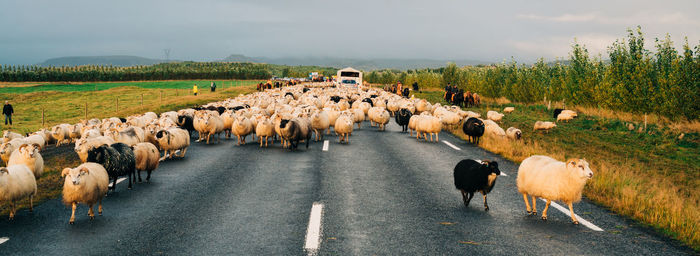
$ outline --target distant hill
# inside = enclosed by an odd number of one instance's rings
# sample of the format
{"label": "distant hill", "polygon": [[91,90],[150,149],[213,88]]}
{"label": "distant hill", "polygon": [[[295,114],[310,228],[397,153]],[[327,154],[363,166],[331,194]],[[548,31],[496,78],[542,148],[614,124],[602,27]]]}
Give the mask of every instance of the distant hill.
{"label": "distant hill", "polygon": [[113,56],[77,56],[53,58],[47,60],[37,65],[43,66],[69,66],[92,65],[103,65],[124,66],[147,65],[151,65],[164,62],[166,60],[153,59],[135,56],[119,55]]}
{"label": "distant hill", "polygon": [[258,57],[249,57],[239,54],[234,54],[220,61],[225,62],[242,62],[265,63],[283,65],[291,65],[295,66],[299,65],[308,66],[324,66],[338,68],[351,67],[362,70],[391,69],[397,69],[402,70],[411,69],[434,68],[444,67],[449,62],[454,62],[460,66],[470,65],[489,64],[494,62],[474,60],[444,60],[422,59],[359,59],[343,58],[321,57],[307,57],[303,58],[293,57],[278,58]]}

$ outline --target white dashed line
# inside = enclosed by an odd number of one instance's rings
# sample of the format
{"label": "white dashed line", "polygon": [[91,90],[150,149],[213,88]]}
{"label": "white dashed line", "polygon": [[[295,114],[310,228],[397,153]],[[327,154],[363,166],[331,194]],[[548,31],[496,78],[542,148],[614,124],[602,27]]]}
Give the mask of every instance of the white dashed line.
{"label": "white dashed line", "polygon": [[457,150],[462,150],[459,148],[447,141],[443,140],[442,142],[454,149]]}
{"label": "white dashed line", "polygon": [[508,176],[506,173],[501,171],[500,177],[501,176]]}
{"label": "white dashed line", "polygon": [[329,142],[328,140],[324,140],[323,146],[322,150],[324,151],[328,151],[329,146]]}
{"label": "white dashed line", "polygon": [[9,239],[8,237],[7,237],[0,237],[0,244],[2,244],[10,240]]}
{"label": "white dashed line", "polygon": [[321,225],[322,216],[323,208],[323,204],[316,202],[312,205],[306,236],[305,244],[304,248],[309,255],[315,255],[318,251],[320,245],[321,231],[322,226]]}
{"label": "white dashed line", "polygon": [[[604,231],[604,230],[588,221],[582,218],[578,215],[574,214],[579,223],[587,227],[592,230],[597,231]],[[570,217],[571,217],[570,212],[569,210],[555,202],[551,202],[551,206],[555,208]],[[543,201],[546,202],[546,200],[542,198],[539,198]]]}
{"label": "white dashed line", "polygon": [[[118,178],[117,180],[117,184],[127,179],[128,178]],[[110,186],[114,185],[112,184],[114,183],[110,182]]]}

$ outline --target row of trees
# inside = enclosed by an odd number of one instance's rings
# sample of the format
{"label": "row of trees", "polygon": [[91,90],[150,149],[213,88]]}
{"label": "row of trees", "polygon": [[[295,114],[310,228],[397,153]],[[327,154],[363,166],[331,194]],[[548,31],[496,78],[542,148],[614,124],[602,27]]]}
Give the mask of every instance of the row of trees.
{"label": "row of trees", "polygon": [[245,63],[199,62],[179,62],[177,63],[164,63],[147,66],[118,67],[112,66],[97,65],[50,67],[42,67],[34,65],[0,65],[0,81],[19,82],[41,81],[56,82],[89,81],[120,81],[153,80],[224,79],[268,79],[273,76],[306,76],[309,72],[318,71],[325,73],[333,73],[336,69],[307,66],[286,66],[267,64]]}
{"label": "row of trees", "polygon": [[609,60],[604,60],[600,57],[591,58],[586,48],[575,42],[572,46],[568,61],[558,61],[554,63],[546,63],[541,59],[532,65],[521,65],[514,61],[488,66],[470,67],[458,67],[452,63],[443,68],[405,71],[387,70],[371,72],[364,77],[369,83],[394,83],[401,80],[405,85],[417,82],[424,87],[444,87],[447,83],[456,84],[458,87],[490,97],[505,97],[513,101],[527,103],[540,102],[544,100],[563,101],[578,105],[601,107],[639,113],[656,113],[676,118],[683,117],[693,120],[700,118],[700,46],[691,47],[686,41],[680,54],[668,35],[663,39],[655,39],[655,53],[645,49],[643,35],[639,27],[635,30],[628,30],[627,40],[618,40],[608,47]]}

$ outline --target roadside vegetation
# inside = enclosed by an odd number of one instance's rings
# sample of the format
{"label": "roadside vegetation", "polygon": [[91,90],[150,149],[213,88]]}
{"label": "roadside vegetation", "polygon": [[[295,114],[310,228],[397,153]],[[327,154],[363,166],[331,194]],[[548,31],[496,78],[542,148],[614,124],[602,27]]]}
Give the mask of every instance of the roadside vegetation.
{"label": "roadside vegetation", "polygon": [[646,50],[641,27],[635,31],[628,30],[627,38],[618,40],[608,48],[608,55],[605,59],[601,56],[591,57],[584,46],[574,42],[568,60],[558,60],[553,63],[547,63],[542,59],[532,65],[522,65],[513,61],[490,66],[460,67],[450,63],[446,68],[400,71],[392,70],[374,71],[363,76],[368,83],[391,84],[401,80],[403,84],[410,85],[416,82],[423,88],[442,88],[448,83],[455,84],[466,91],[475,92],[482,96],[497,98],[504,97],[514,102],[527,103],[564,102],[568,105],[601,108],[638,114],[654,114],[676,120],[699,120],[700,114],[700,45],[692,46],[686,41],[682,49],[677,50],[669,35],[662,39],[656,39],[654,52]]}
{"label": "roadside vegetation", "polygon": [[[674,122],[660,116],[649,116],[646,129],[644,129],[644,115],[627,113],[584,107],[568,107],[579,113],[579,117],[567,123],[557,123],[557,127],[547,133],[532,131],[535,121],[556,121],[552,116],[553,107],[563,107],[561,102],[554,103],[550,110],[543,104],[531,104],[513,103],[504,98],[483,98],[481,107],[468,109],[485,115],[488,110],[501,111],[506,107],[515,107],[515,111],[505,116],[501,124],[501,128],[516,127],[523,131],[523,141],[514,141],[485,136],[479,146],[517,162],[536,154],[548,155],[561,160],[575,157],[588,159],[595,174],[584,190],[585,197],[618,213],[648,224],[664,233],[689,245],[696,250],[700,250],[700,168],[700,122]],[[424,98],[430,101],[445,104],[442,91],[437,88],[415,93],[415,97]],[[466,141],[467,136],[462,133],[461,127],[451,132]],[[631,131],[630,124],[634,127]]]}
{"label": "roadside vegetation", "polygon": [[[150,111],[158,113],[190,107],[237,96],[243,94],[254,92],[256,81],[225,81],[243,85],[221,87],[218,82],[219,87],[213,93],[209,91],[209,82],[200,85],[200,95],[194,96],[191,92],[191,86],[188,90],[148,88],[149,83],[128,83],[129,85],[94,91],[43,91],[28,93],[0,93],[0,100],[11,100],[15,109],[14,124],[11,130],[22,133],[38,130],[43,127],[49,127],[62,123],[74,124],[85,118],[85,103],[88,103],[88,118],[124,117],[135,114],[140,114]],[[62,168],[79,166],[79,160],[77,155],[73,150],[72,144],[56,148],[54,144],[41,151],[45,162],[44,174],[37,180],[38,194],[34,201],[35,205],[47,200],[60,197],[63,185],[63,180],[60,176]],[[176,88],[180,84],[191,85],[195,81],[178,81],[165,83],[163,88]],[[8,204],[1,204],[0,209],[0,215],[5,216],[9,213]],[[18,204],[20,209],[28,207],[28,200],[23,200]],[[116,96],[120,99],[119,110],[116,109]],[[45,122],[42,127],[42,109],[44,109]],[[141,95],[143,95],[143,104],[141,104]],[[3,125],[3,130],[8,128]],[[161,101],[161,91],[163,96]]]}

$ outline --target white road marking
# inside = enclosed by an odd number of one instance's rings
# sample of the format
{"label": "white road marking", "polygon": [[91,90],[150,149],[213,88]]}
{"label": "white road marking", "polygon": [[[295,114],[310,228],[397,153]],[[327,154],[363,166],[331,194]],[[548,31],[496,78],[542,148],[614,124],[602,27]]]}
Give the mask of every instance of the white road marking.
{"label": "white road marking", "polygon": [[500,176],[509,176],[504,172],[502,170]]}
{"label": "white road marking", "polygon": [[[118,178],[117,180],[117,184],[127,179],[128,178]],[[111,183],[108,185],[112,186],[113,184],[113,182],[109,182]]]}
{"label": "white road marking", "polygon": [[[575,216],[579,222],[581,224],[587,227],[592,230],[597,231],[604,231],[604,230],[588,221],[580,217],[579,215],[575,214]],[[555,202],[551,202],[551,206],[562,212],[568,216],[571,217],[570,210],[560,205]],[[546,200],[542,198],[539,199],[543,201],[546,203]]]}
{"label": "white road marking", "polygon": [[449,142],[445,140],[442,141],[442,142],[454,149],[457,150],[462,150]]}
{"label": "white road marking", "polygon": [[322,150],[324,151],[328,151],[329,146],[329,142],[328,140],[324,140],[323,146]]}
{"label": "white road marking", "polygon": [[316,202],[312,205],[310,216],[306,237],[304,249],[311,255],[315,254],[319,248],[320,244],[321,232],[321,222],[322,218],[323,204]]}
{"label": "white road marking", "polygon": [[0,237],[0,244],[2,244],[10,240],[9,239],[8,237],[7,237]]}

